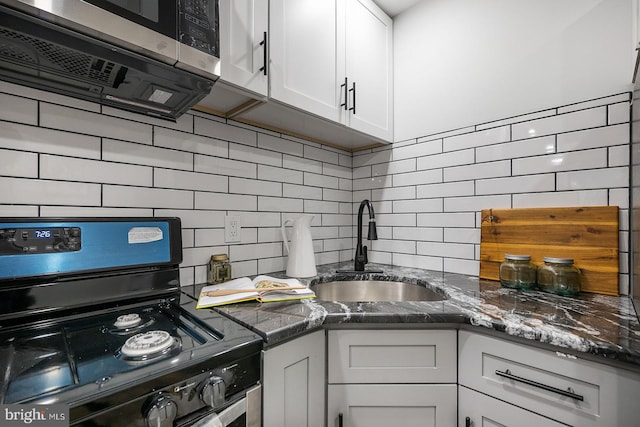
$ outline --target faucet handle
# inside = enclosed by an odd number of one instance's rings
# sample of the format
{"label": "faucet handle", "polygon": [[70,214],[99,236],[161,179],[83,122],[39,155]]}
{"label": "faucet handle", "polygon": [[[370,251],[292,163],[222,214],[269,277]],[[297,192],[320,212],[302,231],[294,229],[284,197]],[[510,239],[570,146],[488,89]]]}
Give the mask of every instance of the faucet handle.
{"label": "faucet handle", "polygon": [[367,250],[367,246],[363,246],[363,255],[364,259],[363,264],[367,264],[368,262]]}

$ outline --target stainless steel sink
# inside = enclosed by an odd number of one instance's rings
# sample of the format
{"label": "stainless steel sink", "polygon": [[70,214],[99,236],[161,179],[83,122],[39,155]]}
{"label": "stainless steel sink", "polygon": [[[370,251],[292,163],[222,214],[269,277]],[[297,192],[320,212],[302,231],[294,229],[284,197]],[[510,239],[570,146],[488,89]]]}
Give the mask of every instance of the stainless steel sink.
{"label": "stainless steel sink", "polygon": [[318,300],[331,301],[356,302],[387,301],[442,301],[448,298],[444,292],[423,285],[403,282],[375,280],[355,280],[351,281],[336,281],[314,284],[309,287],[315,292]]}

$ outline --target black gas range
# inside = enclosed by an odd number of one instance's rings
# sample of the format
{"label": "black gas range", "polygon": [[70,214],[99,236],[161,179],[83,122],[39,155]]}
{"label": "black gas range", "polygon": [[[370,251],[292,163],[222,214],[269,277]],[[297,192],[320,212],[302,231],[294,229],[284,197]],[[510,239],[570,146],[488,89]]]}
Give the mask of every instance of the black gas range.
{"label": "black gas range", "polygon": [[36,218],[14,219],[0,218],[0,403],[27,406],[68,404],[70,426],[257,426],[260,422],[260,337],[238,324],[209,310],[196,310],[194,300],[180,294],[179,264],[182,260],[181,226],[178,218]]}

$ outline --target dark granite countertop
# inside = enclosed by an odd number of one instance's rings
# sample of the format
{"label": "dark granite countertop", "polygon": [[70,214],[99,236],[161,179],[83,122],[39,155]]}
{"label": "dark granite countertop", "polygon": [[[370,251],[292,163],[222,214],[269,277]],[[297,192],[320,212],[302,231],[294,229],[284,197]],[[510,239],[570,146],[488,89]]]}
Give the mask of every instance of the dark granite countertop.
{"label": "dark granite countertop", "polygon": [[[264,304],[249,302],[218,307],[214,309],[248,327],[263,337],[267,347],[323,326],[364,324],[372,327],[393,325],[403,327],[427,326],[419,324],[445,324],[489,330],[502,336],[518,340],[531,340],[533,344],[541,344],[551,346],[559,351],[588,355],[593,359],[640,369],[640,326],[631,298],[584,293],[575,298],[557,296],[536,291],[524,292],[503,288],[497,282],[464,275],[385,265],[368,264],[367,269],[383,269],[383,274],[346,275],[336,273],[336,269],[353,268],[350,262],[318,266],[318,277],[300,280],[306,284],[356,278],[406,281],[434,287],[445,293],[449,298],[443,301],[405,302],[335,302],[312,299]],[[202,285],[192,285],[181,288],[185,293],[197,296]],[[271,276],[284,277],[283,272]]]}

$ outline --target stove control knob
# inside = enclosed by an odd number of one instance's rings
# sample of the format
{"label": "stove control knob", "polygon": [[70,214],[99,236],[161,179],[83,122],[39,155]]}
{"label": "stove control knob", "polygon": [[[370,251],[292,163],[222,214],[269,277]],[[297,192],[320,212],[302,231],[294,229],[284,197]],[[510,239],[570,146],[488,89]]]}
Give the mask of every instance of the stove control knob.
{"label": "stove control knob", "polygon": [[226,389],[226,385],[224,381],[221,377],[216,376],[212,376],[206,380],[201,392],[201,399],[205,404],[214,409],[220,407],[225,404],[226,400],[225,397]]}
{"label": "stove control knob", "polygon": [[170,396],[161,393],[153,399],[146,412],[145,418],[147,427],[171,427],[174,425],[174,421],[177,415],[177,404],[172,400]]}

